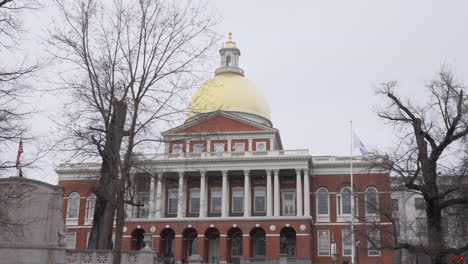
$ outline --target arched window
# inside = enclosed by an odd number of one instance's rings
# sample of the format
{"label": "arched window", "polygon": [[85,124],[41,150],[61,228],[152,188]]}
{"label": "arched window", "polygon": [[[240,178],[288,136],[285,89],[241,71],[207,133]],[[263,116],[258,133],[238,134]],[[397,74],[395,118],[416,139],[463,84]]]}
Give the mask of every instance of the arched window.
{"label": "arched window", "polygon": [[378,210],[379,210],[378,193],[376,189],[377,188],[372,187],[368,187],[365,194],[366,208],[366,214],[377,214]]}
{"label": "arched window", "polygon": [[234,232],[231,237],[231,256],[233,257],[237,257],[242,256],[243,252],[243,238],[242,233],[240,230]]}
{"label": "arched window", "polygon": [[96,196],[93,192],[87,199],[86,204],[86,220],[92,220],[94,216],[95,206],[96,200]]}
{"label": "arched window", "polygon": [[260,228],[255,230],[254,231],[252,235],[253,241],[253,257],[264,257],[266,254],[266,235],[264,230]]}
{"label": "arched window", "polygon": [[317,192],[317,211],[318,215],[328,215],[329,213],[329,200],[328,191],[324,188],[320,188]]}
{"label": "arched window", "polygon": [[350,215],[351,213],[351,191],[350,189],[346,187],[341,192],[341,214],[344,215]]}
{"label": "arched window", "polygon": [[80,195],[76,192],[74,192],[70,194],[68,200],[67,219],[76,219],[78,218],[79,210]]}
{"label": "arched window", "polygon": [[231,57],[232,56],[228,55],[226,57],[226,66],[229,67],[231,63]]}

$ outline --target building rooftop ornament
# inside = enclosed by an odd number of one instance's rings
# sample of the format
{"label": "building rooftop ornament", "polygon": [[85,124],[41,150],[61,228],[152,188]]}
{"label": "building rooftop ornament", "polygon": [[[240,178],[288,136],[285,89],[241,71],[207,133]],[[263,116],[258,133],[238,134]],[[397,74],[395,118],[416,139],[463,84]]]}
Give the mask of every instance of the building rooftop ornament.
{"label": "building rooftop ornament", "polygon": [[236,48],[236,44],[232,39],[232,33],[230,32],[227,34],[229,35],[228,40],[225,44],[225,46],[223,47],[228,48]]}

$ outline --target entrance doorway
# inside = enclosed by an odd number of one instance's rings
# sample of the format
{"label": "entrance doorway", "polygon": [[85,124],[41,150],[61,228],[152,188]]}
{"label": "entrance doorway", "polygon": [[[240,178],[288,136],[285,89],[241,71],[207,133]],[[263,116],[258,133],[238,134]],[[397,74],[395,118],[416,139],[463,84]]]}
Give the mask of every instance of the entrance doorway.
{"label": "entrance doorway", "polygon": [[208,241],[208,263],[212,264],[216,264],[219,263],[219,259],[220,253],[219,255],[220,249],[220,234],[218,229],[214,228],[210,228],[206,231],[205,236]]}

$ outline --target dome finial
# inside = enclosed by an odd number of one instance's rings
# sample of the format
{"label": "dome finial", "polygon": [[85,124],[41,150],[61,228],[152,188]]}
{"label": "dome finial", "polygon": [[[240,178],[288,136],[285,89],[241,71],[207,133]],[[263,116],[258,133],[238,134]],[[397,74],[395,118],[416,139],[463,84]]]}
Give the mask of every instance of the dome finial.
{"label": "dome finial", "polygon": [[228,40],[225,44],[225,48],[232,48],[236,47],[236,43],[232,40],[232,32],[229,32],[228,35]]}

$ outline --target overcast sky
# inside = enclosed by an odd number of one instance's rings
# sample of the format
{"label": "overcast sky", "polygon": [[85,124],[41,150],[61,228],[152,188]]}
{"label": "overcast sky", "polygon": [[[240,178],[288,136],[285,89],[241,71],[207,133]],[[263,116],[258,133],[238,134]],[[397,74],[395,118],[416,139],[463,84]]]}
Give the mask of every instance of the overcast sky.
{"label": "overcast sky", "polygon": [[[414,99],[422,98],[425,92],[424,86],[444,64],[454,69],[460,79],[468,80],[468,1],[456,0],[447,1],[409,0],[378,1],[374,0],[328,1],[210,0],[223,21],[216,27],[221,35],[233,31],[233,37],[241,51],[240,65],[245,71],[246,77],[255,83],[265,96],[270,106],[273,125],[279,129],[285,149],[308,149],[312,155],[349,155],[350,133],[349,121],[353,121],[355,130],[363,142],[370,148],[388,149],[392,145],[393,130],[376,117],[376,110],[383,101],[374,94],[375,87],[384,81],[396,80],[400,83],[399,93]],[[42,40],[54,14],[50,7],[26,16],[25,25],[31,33],[24,42],[33,48]],[[46,120],[55,113],[61,99],[45,96],[39,99],[42,112],[32,125],[39,134],[49,130],[51,123]],[[55,164],[53,160],[45,162],[44,169],[31,177],[56,183],[57,177],[53,170]]]}

